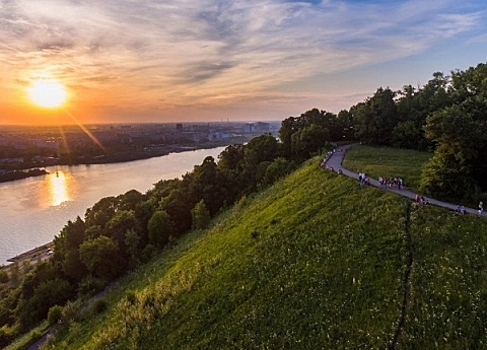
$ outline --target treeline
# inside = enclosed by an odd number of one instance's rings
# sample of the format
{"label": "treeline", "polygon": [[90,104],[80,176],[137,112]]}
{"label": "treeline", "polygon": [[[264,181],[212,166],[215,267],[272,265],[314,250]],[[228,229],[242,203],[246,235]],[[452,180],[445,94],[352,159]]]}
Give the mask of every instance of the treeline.
{"label": "treeline", "polygon": [[[244,144],[232,144],[219,154],[217,162],[213,157],[208,157],[199,165],[179,179],[159,181],[145,194],[133,190],[119,196],[103,198],[85,212],[84,217],[69,221],[54,239],[54,253],[51,259],[38,263],[31,271],[19,273],[20,266],[11,266],[8,273],[0,271],[0,346],[4,346],[15,337],[36,325],[48,316],[49,310],[57,310],[69,300],[88,298],[102,290],[111,282],[149,260],[165,247],[175,243],[180,236],[192,229],[204,229],[213,216],[247,195],[269,185],[292,171],[306,158],[329,149],[333,134],[343,138],[336,129],[339,124],[336,116],[315,109],[307,112],[299,117],[286,119],[280,131],[281,142],[270,134],[261,135]],[[25,268],[29,271],[30,265],[26,264]]]}
{"label": "treeline", "polygon": [[41,169],[36,168],[34,169],[26,170],[22,170],[6,171],[0,172],[0,182],[5,182],[22,179],[35,176],[40,176],[48,174],[47,170]]}
{"label": "treeline", "polygon": [[433,151],[434,155],[424,168],[421,181],[421,190],[426,194],[441,199],[471,203],[486,199],[487,183],[487,159],[485,151],[487,147],[487,65],[483,63],[463,71],[453,71],[450,76],[435,72],[432,79],[421,89],[408,85],[401,91],[379,88],[373,96],[341,113],[346,113],[352,121],[355,138],[370,144]]}

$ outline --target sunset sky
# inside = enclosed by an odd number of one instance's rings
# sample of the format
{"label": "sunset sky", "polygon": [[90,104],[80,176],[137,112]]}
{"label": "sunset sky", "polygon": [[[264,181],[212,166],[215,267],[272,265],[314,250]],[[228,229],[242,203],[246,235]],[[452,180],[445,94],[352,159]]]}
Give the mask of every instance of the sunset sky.
{"label": "sunset sky", "polygon": [[[487,9],[483,0],[331,0],[327,1],[251,0],[167,0],[161,1],[137,0],[0,0],[0,124],[38,124],[71,123],[76,119],[84,123],[203,121],[281,120],[314,107],[337,113],[371,96],[379,86],[399,89],[405,84],[424,85],[435,71],[463,70],[487,60]],[[61,108],[53,109],[37,106],[28,95],[29,88],[39,81],[58,81],[66,90],[69,99]]]}

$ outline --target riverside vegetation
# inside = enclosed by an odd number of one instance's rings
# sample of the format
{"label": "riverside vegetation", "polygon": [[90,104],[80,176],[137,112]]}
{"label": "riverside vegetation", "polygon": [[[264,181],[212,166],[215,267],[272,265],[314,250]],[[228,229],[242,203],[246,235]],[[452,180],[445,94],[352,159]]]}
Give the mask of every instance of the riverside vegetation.
{"label": "riverside vegetation", "polygon": [[[46,349],[87,349],[120,348],[134,349],[261,348],[275,349],[352,348],[450,349],[485,348],[487,341],[484,331],[487,313],[486,242],[487,222],[481,217],[456,215],[450,211],[430,206],[414,206],[410,201],[379,189],[359,186],[354,180],[324,171],[318,167],[319,158],[315,158],[297,171],[258,195],[242,199],[236,206],[217,217],[208,230],[194,230],[150,263],[124,279],[104,299],[108,307],[95,317],[90,309],[70,321]],[[404,303],[405,275],[411,269],[409,302],[402,327],[400,323]],[[401,336],[393,343],[399,327]]]}

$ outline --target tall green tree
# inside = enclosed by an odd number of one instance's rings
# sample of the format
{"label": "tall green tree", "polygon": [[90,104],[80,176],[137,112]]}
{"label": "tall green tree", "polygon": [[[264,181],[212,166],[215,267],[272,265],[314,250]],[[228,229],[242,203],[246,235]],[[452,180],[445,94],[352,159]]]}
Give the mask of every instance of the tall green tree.
{"label": "tall green tree", "polygon": [[203,229],[207,228],[211,220],[211,216],[209,211],[206,206],[204,200],[199,201],[191,211],[192,215],[192,228],[195,229]]}
{"label": "tall green tree", "polygon": [[85,241],[80,247],[80,257],[82,261],[93,276],[109,281],[119,276],[123,272],[124,266],[119,262],[121,261],[120,250],[116,242],[111,237],[101,236],[97,238]]}
{"label": "tall green tree", "polygon": [[152,216],[148,223],[148,227],[150,243],[160,248],[164,247],[169,241],[170,237],[174,235],[174,224],[170,216],[166,212],[162,210],[158,210]]}
{"label": "tall green tree", "polygon": [[434,113],[429,117],[425,128],[427,137],[438,144],[433,157],[424,168],[421,181],[421,189],[426,193],[437,196],[441,198],[462,199],[473,190],[475,183],[472,178],[473,163],[478,154],[476,147],[477,141],[483,137],[477,130],[474,119],[465,111],[461,109],[457,104]]}
{"label": "tall green tree", "polygon": [[355,136],[362,141],[367,143],[379,145],[392,145],[393,131],[398,122],[397,111],[397,107],[394,100],[395,96],[394,92],[388,88],[379,88],[373,96],[364,102],[354,106],[351,110],[355,124]]}

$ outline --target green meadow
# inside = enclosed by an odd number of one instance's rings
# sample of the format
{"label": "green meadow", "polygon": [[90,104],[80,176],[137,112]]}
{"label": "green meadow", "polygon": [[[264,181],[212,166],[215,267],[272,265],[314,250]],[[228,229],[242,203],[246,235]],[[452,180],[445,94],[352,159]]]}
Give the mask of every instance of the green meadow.
{"label": "green meadow", "polygon": [[[318,156],[273,186],[252,197],[241,199],[239,203],[215,219],[210,230],[192,232],[164,251],[150,263],[121,280],[102,300],[104,307],[89,306],[78,313],[49,342],[45,349],[385,349],[479,349],[487,347],[487,269],[487,220],[474,216],[459,216],[448,210],[427,206],[415,206],[407,199],[370,187],[360,187],[355,180],[320,169]],[[350,150],[345,165],[352,169],[356,166],[375,177],[374,169],[386,176],[401,176],[412,185],[417,183],[413,170],[407,172],[404,158],[381,150],[382,160],[375,161],[384,168],[366,168],[364,164],[372,164],[373,151],[369,151],[369,160],[359,164],[360,152],[368,146]],[[389,172],[387,164],[389,157],[398,164]]]}
{"label": "green meadow", "polygon": [[377,179],[381,176],[389,179],[395,177],[402,178],[406,187],[414,191],[418,191],[420,186],[420,179],[422,167],[434,154],[431,153],[405,149],[399,149],[387,147],[378,147],[362,145],[359,147],[354,147],[348,150],[342,165],[346,168],[356,172],[363,172],[373,178]]}

